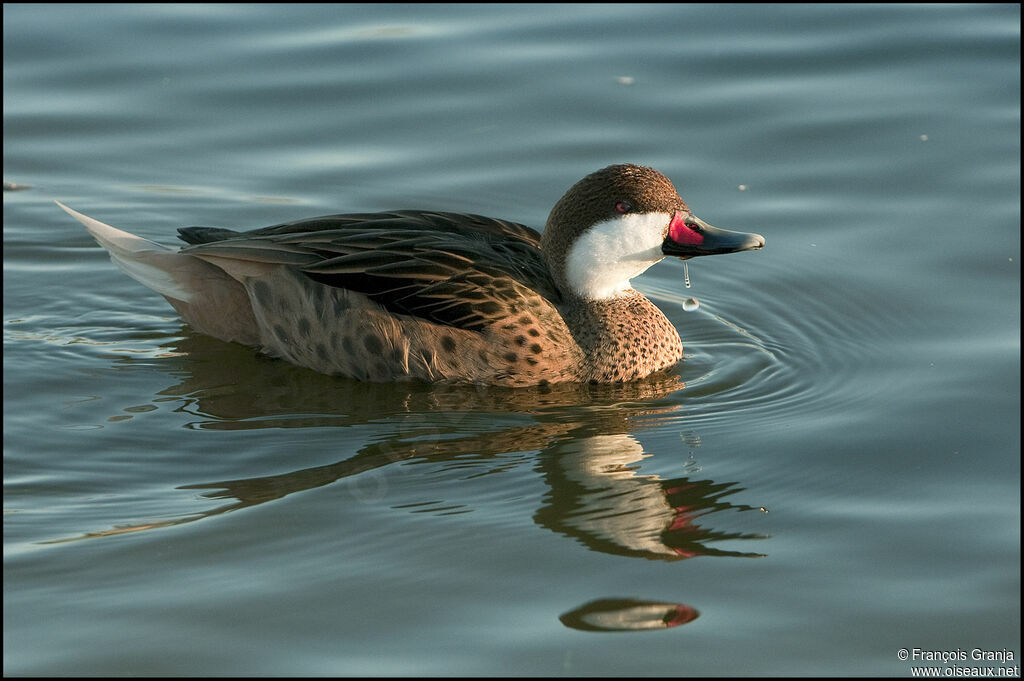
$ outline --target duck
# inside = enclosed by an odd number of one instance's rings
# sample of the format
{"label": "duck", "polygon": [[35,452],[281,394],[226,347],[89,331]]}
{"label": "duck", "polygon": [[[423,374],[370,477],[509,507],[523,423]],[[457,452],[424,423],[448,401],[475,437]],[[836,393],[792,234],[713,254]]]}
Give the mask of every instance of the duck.
{"label": "duck", "polygon": [[107,225],[55,202],[83,225],[124,273],[163,296],[193,330],[229,342],[236,342],[317,372],[371,382],[417,381],[520,387],[572,382],[597,384],[633,382],[676,366],[684,356],[679,332],[659,308],[631,286],[631,280],[668,256],[683,259],[764,248],[763,235],[718,229],[694,216],[669,179],[651,167],[618,163],[592,173],[572,185],[552,208],[542,234],[524,224],[473,214],[417,210],[341,214],[303,219],[248,231],[196,226],[178,229],[181,248],[171,248]]}

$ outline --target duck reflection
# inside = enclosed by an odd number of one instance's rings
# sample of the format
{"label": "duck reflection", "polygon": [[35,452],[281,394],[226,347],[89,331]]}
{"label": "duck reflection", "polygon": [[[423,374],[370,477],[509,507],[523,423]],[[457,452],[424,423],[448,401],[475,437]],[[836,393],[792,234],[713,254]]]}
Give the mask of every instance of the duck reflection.
{"label": "duck reflection", "polygon": [[698,611],[686,604],[645,601],[634,599],[611,598],[595,600],[560,616],[560,621],[568,627],[579,630],[604,632],[656,630],[679,626],[695,620],[699,615]]}
{"label": "duck reflection", "polygon": [[[287,471],[281,474],[182,484],[178,489],[199,491],[205,499],[223,502],[201,513],[165,521],[112,528],[73,539],[126,533],[191,522],[272,501],[348,478],[366,479],[366,474],[402,462],[437,464],[471,457],[477,461],[493,461],[495,471],[508,464],[510,455],[527,452],[549,488],[533,519],[539,526],[573,539],[594,551],[643,559],[674,561],[700,556],[756,557],[763,554],[710,546],[719,541],[764,539],[761,534],[712,529],[710,517],[758,509],[726,499],[744,490],[735,483],[640,473],[640,462],[652,456],[635,436],[644,422],[682,409],[675,394],[685,387],[677,374],[659,374],[639,382],[617,385],[564,385],[511,389],[489,387],[407,384],[373,384],[328,377],[253,354],[248,350],[189,333],[167,355],[187,357],[174,371],[180,382],[161,391],[154,401],[180,400],[179,410],[195,415],[192,428],[236,430],[266,428],[350,427],[374,423],[398,424],[390,436],[359,448],[356,454],[330,464]],[[596,600],[562,616],[564,625],[591,631],[630,631],[678,626],[697,617],[696,610],[683,604],[617,598]]]}
{"label": "duck reflection", "polygon": [[[757,557],[759,553],[714,548],[709,541],[765,539],[761,534],[714,530],[699,523],[712,514],[757,510],[751,506],[730,503],[726,498],[744,490],[735,483],[639,473],[639,462],[651,456],[632,433],[641,429],[643,420],[682,409],[673,395],[685,387],[677,374],[658,374],[643,381],[614,385],[561,384],[543,387],[508,389],[478,386],[366,383],[324,376],[263,357],[241,347],[186,332],[164,356],[189,358],[174,373],[181,381],[161,391],[154,401],[181,400],[180,410],[197,416],[191,427],[207,429],[342,427],[387,422],[399,423],[398,430],[385,440],[364,445],[354,456],[326,465],[270,475],[184,484],[178,489],[199,490],[204,498],[229,502],[203,512],[174,520],[113,528],[83,536],[103,536],[189,522],[268,502],[405,461],[439,464],[471,456],[477,460],[505,461],[510,453],[537,451],[535,461],[550,490],[534,517],[537,524],[578,541],[593,550],[617,555],[673,561],[702,555]],[[516,417],[517,423],[496,423],[481,433],[479,414]],[[475,415],[473,428],[463,427]]]}
{"label": "duck reflection", "polygon": [[656,475],[639,475],[634,464],[650,456],[633,436],[622,433],[576,438],[559,443],[549,455],[542,455],[542,463],[551,492],[545,505],[535,516],[539,524],[578,540],[593,550],[627,556],[666,560],[678,560],[701,555],[759,557],[763,554],[716,549],[705,545],[710,541],[765,538],[759,534],[717,531],[701,527],[695,520],[712,513],[726,511],[752,511],[754,507],[729,503],[723,498],[743,490],[734,484],[686,478],[663,479]]}
{"label": "duck reflection", "polygon": [[461,438],[406,441],[397,440],[369,445],[355,457],[332,464],[275,475],[184,485],[178,489],[208,490],[202,495],[210,499],[232,499],[230,503],[188,519],[194,520],[260,504],[399,462],[415,459],[437,463],[454,460],[467,455],[495,457],[524,449],[541,449],[540,457],[550,489],[544,506],[534,516],[539,525],[573,538],[596,551],[625,556],[667,560],[678,560],[702,555],[760,557],[760,553],[723,550],[707,546],[706,542],[739,539],[764,539],[762,534],[717,531],[700,526],[695,520],[714,512],[755,510],[752,506],[731,504],[722,498],[743,490],[734,484],[684,478],[662,479],[655,475],[639,475],[627,466],[647,456],[633,436],[622,434],[574,438],[566,424],[509,428],[497,436],[489,434]]}

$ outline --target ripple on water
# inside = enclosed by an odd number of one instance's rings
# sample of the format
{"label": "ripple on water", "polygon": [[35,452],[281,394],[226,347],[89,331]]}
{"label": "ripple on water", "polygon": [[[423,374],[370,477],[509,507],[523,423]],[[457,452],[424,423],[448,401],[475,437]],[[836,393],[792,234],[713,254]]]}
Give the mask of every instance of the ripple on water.
{"label": "ripple on water", "polygon": [[[741,293],[733,291],[714,270],[702,274],[701,281],[709,290],[729,296],[720,300],[709,295],[700,309],[683,315],[672,311],[684,306],[686,298],[673,290],[655,286],[655,297],[680,329],[686,353],[681,372],[687,388],[682,395],[691,424],[722,423],[743,414],[745,423],[841,415],[877,395],[882,386],[865,381],[863,367],[878,357],[897,323],[895,312],[871,303],[885,296],[871,293],[862,282],[849,282],[846,287],[862,294],[845,297],[843,306],[829,304],[835,297],[817,295],[792,277],[774,276],[782,265],[767,260],[761,278],[768,277],[769,285],[745,285]],[[864,337],[877,339],[876,343],[864,343]]]}

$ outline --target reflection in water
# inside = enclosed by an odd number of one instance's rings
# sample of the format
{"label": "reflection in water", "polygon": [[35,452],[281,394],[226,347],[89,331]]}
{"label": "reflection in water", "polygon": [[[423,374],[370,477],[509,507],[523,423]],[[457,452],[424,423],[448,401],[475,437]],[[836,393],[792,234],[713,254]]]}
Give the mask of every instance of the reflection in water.
{"label": "reflection in water", "polygon": [[[550,489],[533,518],[538,525],[574,539],[594,551],[622,556],[671,561],[700,556],[756,557],[763,554],[725,550],[707,545],[714,541],[764,539],[764,534],[718,531],[702,524],[714,513],[756,510],[751,506],[730,504],[725,498],[743,490],[736,483],[638,474],[639,462],[651,456],[631,433],[638,429],[637,419],[682,409],[672,395],[685,387],[672,372],[627,385],[560,385],[517,389],[419,384],[370,384],[325,376],[253,354],[251,350],[189,334],[166,357],[180,383],[161,391],[154,401],[183,400],[179,410],[196,416],[191,428],[243,430],[268,428],[349,427],[371,423],[395,425],[391,437],[365,445],[354,455],[334,463],[271,475],[185,484],[177,489],[202,490],[204,498],[227,502],[200,513],[165,521],[118,527],[61,541],[147,530],[190,522],[280,499],[291,494],[316,488],[405,461],[434,464],[457,460],[493,461],[499,471],[511,453],[535,452],[536,466]],[[561,617],[566,626],[593,631],[633,631],[677,626],[697,618],[697,611],[683,604],[620,599],[598,599]]]}
{"label": "reflection in water", "polygon": [[[650,456],[634,436],[637,418],[678,411],[681,406],[669,397],[684,387],[676,374],[663,374],[638,382],[620,385],[560,385],[513,389],[476,386],[429,385],[420,383],[374,384],[325,376],[261,356],[248,349],[187,333],[165,357],[181,382],[160,392],[154,401],[183,400],[180,410],[197,416],[190,428],[244,430],[268,428],[349,427],[375,422],[397,424],[390,438],[365,445],[353,456],[334,463],[272,475],[186,484],[178,489],[205,490],[203,497],[230,502],[188,517],[111,529],[84,536],[101,536],[179,524],[249,507],[406,461],[437,464],[468,457],[500,463],[508,453],[535,451],[537,464],[550,490],[534,518],[539,525],[577,540],[593,550],[625,556],[673,560],[701,555],[758,556],[762,554],[717,549],[706,545],[711,541],[764,538],[755,534],[714,531],[695,522],[711,513],[752,510],[751,506],[730,504],[724,498],[743,490],[734,483],[637,474],[637,463]],[[481,433],[479,414],[499,416]]]}
{"label": "reflection in water", "polygon": [[586,631],[611,632],[657,630],[679,626],[695,620],[700,614],[697,610],[685,604],[642,601],[631,599],[599,599],[564,614],[558,619],[569,628]]}
{"label": "reflection in water", "polygon": [[756,534],[720,532],[703,528],[695,522],[698,517],[725,510],[751,511],[754,507],[723,502],[722,498],[743,490],[732,483],[691,480],[687,478],[662,479],[655,475],[637,475],[633,464],[649,456],[635,438],[627,434],[610,434],[568,440],[554,448],[556,456],[542,456],[546,478],[552,491],[535,517],[540,524],[579,540],[592,549],[608,553],[654,559],[673,560],[703,555],[759,557],[763,554],[720,550],[706,546],[705,542],[716,540],[765,538]]}

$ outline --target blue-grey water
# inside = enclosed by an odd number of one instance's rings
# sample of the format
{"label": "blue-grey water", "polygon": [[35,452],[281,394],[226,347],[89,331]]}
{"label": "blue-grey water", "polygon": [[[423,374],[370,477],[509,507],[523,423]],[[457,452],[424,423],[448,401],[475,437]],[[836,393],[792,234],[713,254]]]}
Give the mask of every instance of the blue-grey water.
{"label": "blue-grey water", "polygon": [[[951,652],[937,666],[1012,668],[1020,659],[1020,15],[1019,5],[316,5],[4,5],[4,674],[9,675],[911,675],[926,651]],[[664,261],[634,281],[679,328],[688,355],[678,371],[633,385],[520,390],[369,384],[322,376],[192,332],[163,300],[119,272],[83,229],[54,205],[55,199],[110,224],[168,244],[185,224],[247,229],[329,213],[415,208],[476,212],[542,227],[553,202],[581,176],[616,161],[652,165],[671,177],[696,214],[716,226],[764,234],[765,250],[690,261],[687,290],[681,261]],[[973,650],[1002,652],[1004,660],[972,661]]]}

